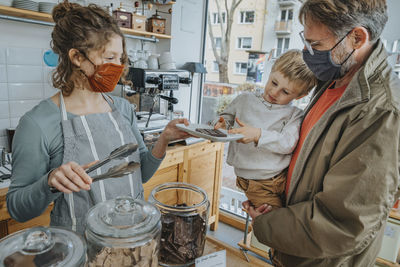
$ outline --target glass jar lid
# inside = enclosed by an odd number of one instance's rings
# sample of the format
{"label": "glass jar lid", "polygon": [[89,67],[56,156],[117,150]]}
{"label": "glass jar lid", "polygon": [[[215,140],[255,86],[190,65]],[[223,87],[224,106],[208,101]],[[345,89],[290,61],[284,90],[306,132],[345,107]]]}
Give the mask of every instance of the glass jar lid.
{"label": "glass jar lid", "polygon": [[87,220],[87,229],[100,237],[121,238],[138,238],[152,231],[155,227],[159,225],[161,215],[158,209],[153,205],[139,199],[134,199],[131,197],[118,197],[118,198],[99,203],[89,210]]}
{"label": "glass jar lid", "polygon": [[0,266],[77,266],[83,263],[86,258],[86,244],[78,235],[71,231],[59,228],[54,228],[36,227],[34,228],[26,229],[7,236],[0,240],[0,251],[2,252],[0,256]]}

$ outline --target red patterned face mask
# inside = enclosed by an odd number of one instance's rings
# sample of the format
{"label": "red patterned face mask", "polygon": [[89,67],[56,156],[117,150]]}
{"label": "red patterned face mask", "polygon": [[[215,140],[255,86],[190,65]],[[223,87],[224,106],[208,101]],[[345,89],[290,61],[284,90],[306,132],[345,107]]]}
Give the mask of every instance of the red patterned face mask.
{"label": "red patterned face mask", "polygon": [[92,91],[97,92],[101,92],[105,93],[108,92],[112,92],[117,84],[122,74],[124,69],[124,65],[120,65],[112,63],[107,63],[97,66],[86,57],[95,67],[95,72],[89,77],[85,74],[87,77]]}

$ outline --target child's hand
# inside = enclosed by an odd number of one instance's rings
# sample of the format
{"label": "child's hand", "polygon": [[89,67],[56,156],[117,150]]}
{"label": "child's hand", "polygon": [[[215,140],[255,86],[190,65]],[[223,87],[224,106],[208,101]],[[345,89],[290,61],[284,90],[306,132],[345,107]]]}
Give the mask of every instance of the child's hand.
{"label": "child's hand", "polygon": [[239,143],[243,143],[245,144],[253,142],[257,144],[261,135],[261,129],[250,126],[242,122],[237,118],[236,117],[236,121],[240,127],[241,128],[236,128],[228,131],[229,133],[236,134],[241,134],[245,137],[237,141]]}
{"label": "child's hand", "polygon": [[226,129],[226,123],[223,117],[221,115],[218,121],[215,125],[214,128],[215,130],[220,128],[225,129]]}

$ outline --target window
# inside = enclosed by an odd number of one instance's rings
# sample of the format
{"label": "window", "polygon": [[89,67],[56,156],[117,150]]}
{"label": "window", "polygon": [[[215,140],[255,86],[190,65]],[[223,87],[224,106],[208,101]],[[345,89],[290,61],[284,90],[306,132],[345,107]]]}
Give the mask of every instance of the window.
{"label": "window", "polygon": [[213,61],[213,66],[212,71],[215,72],[219,72],[219,68],[218,63],[217,61]]}
{"label": "window", "polygon": [[239,37],[237,43],[237,48],[240,49],[251,49],[252,47],[252,37]]}
{"label": "window", "polygon": [[239,62],[235,62],[235,74],[239,74],[243,75],[247,74],[247,63]]}
{"label": "window", "polygon": [[278,38],[277,40],[277,44],[276,57],[278,57],[289,49],[289,38]]}
{"label": "window", "polygon": [[250,24],[254,23],[255,19],[255,11],[241,11],[240,14],[239,23],[244,24]]}
{"label": "window", "polygon": [[281,21],[289,21],[293,20],[293,9],[285,9],[281,10]]}
{"label": "window", "polygon": [[[212,13],[212,24],[220,24],[220,17],[217,15],[220,13],[216,12],[214,13]],[[226,21],[226,12],[223,12],[220,14],[222,19],[222,23],[225,23]]]}
{"label": "window", "polygon": [[218,37],[214,38],[215,47],[218,49],[221,49],[221,44],[222,40],[221,37]]}

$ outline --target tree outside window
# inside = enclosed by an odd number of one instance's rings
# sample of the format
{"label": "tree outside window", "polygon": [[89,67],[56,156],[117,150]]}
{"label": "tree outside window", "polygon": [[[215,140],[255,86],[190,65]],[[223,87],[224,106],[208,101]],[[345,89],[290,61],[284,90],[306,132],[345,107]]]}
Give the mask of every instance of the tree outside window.
{"label": "tree outside window", "polygon": [[239,23],[244,24],[250,24],[254,23],[255,19],[255,11],[242,11],[241,10],[240,15]]}
{"label": "tree outside window", "polygon": [[240,49],[251,49],[252,47],[252,37],[239,37],[237,41],[237,48]]}

